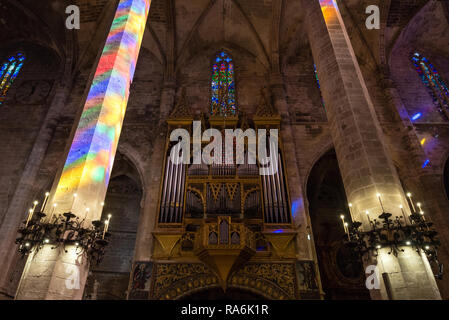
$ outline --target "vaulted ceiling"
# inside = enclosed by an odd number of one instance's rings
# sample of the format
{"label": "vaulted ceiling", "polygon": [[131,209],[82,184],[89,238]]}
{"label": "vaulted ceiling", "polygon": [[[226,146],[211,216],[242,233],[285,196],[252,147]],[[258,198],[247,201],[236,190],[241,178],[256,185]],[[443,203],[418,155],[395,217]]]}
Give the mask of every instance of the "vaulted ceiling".
{"label": "vaulted ceiling", "polygon": [[[307,37],[303,29],[303,11],[300,0],[152,0],[149,21],[142,45],[155,57],[165,70],[166,77],[175,76],[179,66],[187,63],[201,52],[212,52],[221,46],[244,52],[267,70],[276,71],[284,65],[303,47],[307,45]],[[0,5],[0,25],[4,31],[0,35],[2,43],[23,40],[36,42],[55,50],[64,61],[70,60],[69,64],[72,71],[90,67],[103,43],[117,4],[119,0],[48,0],[44,1],[26,0],[3,0]],[[375,68],[387,64],[389,54],[406,26],[428,1],[424,0],[338,0],[339,5],[354,46],[360,59]],[[382,29],[378,31],[368,30],[364,27],[366,18],[365,7],[377,3],[381,9]],[[63,27],[66,16],[65,7],[74,3],[81,8],[81,30],[68,30]],[[433,28],[429,27],[425,31],[431,32]],[[422,38],[430,39],[426,34]]]}

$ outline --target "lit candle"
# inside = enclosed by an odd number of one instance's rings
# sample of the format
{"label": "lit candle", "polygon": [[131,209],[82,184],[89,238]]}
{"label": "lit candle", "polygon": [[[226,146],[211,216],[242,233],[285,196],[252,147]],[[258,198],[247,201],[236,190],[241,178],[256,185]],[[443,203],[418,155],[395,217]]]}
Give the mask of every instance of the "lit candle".
{"label": "lit candle", "polygon": [[104,239],[108,224],[109,224],[109,220],[105,220],[104,225],[104,230],[103,232],[102,239]]}
{"label": "lit candle", "polygon": [[51,220],[54,214],[55,210],[57,206],[57,203],[54,203],[52,207],[51,216],[50,214],[49,222],[51,222]]}
{"label": "lit candle", "polygon": [[110,223],[110,222],[112,215],[110,214],[108,214],[108,218],[107,222],[108,222],[106,227],[106,231],[107,233]]}
{"label": "lit candle", "polygon": [[38,203],[38,201],[36,200],[33,202],[34,205],[32,209],[34,214],[34,211]]}
{"label": "lit candle", "polygon": [[[404,221],[407,223],[406,213],[404,212],[402,204],[400,205],[399,206],[400,210],[401,209],[402,214],[404,218]],[[409,221],[411,224],[411,219],[409,218],[410,221]]]}
{"label": "lit candle", "polygon": [[408,199],[409,198],[413,211],[414,212],[416,212],[412,199],[412,195],[409,191],[407,194]]}
{"label": "lit candle", "polygon": [[348,240],[350,240],[350,236],[349,232],[348,223],[346,222],[345,221],[344,225],[347,231]]}
{"label": "lit candle", "polygon": [[71,208],[73,208],[73,206],[77,196],[77,193],[75,193],[74,192],[73,197]]}
{"label": "lit candle", "polygon": [[45,193],[45,198],[41,208],[41,212],[43,212],[49,196],[51,194],[48,192]]}
{"label": "lit candle", "polygon": [[85,214],[84,221],[86,219],[88,214],[90,210],[91,209],[87,208],[85,210]]}
{"label": "lit candle", "polygon": [[340,219],[341,218],[344,229],[345,234],[346,232],[345,222],[344,219],[344,215],[342,215],[344,214],[340,215]]}
{"label": "lit candle", "polygon": [[348,204],[351,217],[352,217],[352,203],[350,203]]}
{"label": "lit candle", "polygon": [[28,215],[25,227],[27,227],[29,223],[30,219],[31,220],[33,213],[33,209],[30,208],[28,211]]}
{"label": "lit candle", "polygon": [[419,202],[418,201],[417,205],[419,209],[420,214],[422,212],[421,203]]}
{"label": "lit candle", "polygon": [[369,212],[367,209],[365,212],[369,222],[371,225],[370,215],[369,217]]}
{"label": "lit candle", "polygon": [[384,212],[384,208],[381,200],[381,194],[379,193],[377,193],[377,197],[379,201],[381,206],[382,212]]}

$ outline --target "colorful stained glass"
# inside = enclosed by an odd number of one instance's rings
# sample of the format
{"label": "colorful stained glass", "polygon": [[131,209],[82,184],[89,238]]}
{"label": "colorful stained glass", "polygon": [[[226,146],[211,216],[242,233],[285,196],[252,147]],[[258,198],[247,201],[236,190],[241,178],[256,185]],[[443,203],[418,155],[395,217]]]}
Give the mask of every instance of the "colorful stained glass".
{"label": "colorful stained glass", "polygon": [[212,90],[211,105],[211,115],[231,116],[236,114],[237,110],[235,98],[234,66],[232,59],[229,54],[224,51],[221,51],[216,55],[212,69],[211,92]]}
{"label": "colorful stained glass", "polygon": [[321,93],[321,89],[319,80],[317,72],[316,64],[314,64],[314,71],[315,77],[318,87],[320,90],[320,96],[323,107],[325,107],[324,100]]}
{"label": "colorful stained glass", "polygon": [[18,53],[9,57],[6,62],[3,63],[0,72],[0,106],[4,102],[7,93],[13,82],[16,78],[22,67],[25,60],[25,57],[23,53]]}
{"label": "colorful stained glass", "polygon": [[438,72],[434,66],[424,57],[419,54],[420,53],[415,53],[412,57],[412,61],[414,65],[416,70],[427,89],[429,93],[432,97],[434,104],[443,115],[447,118],[446,114],[449,107],[449,92],[448,88],[446,84],[440,76]]}

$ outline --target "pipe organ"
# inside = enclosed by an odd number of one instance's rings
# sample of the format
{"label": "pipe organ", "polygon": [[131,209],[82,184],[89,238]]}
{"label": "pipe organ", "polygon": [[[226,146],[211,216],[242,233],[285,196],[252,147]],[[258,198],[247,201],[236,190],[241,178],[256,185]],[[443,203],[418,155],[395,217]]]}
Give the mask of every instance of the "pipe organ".
{"label": "pipe organ", "polygon": [[[273,144],[267,146],[267,152],[269,163],[264,166],[273,165],[279,169],[274,172],[265,170],[267,174],[261,175],[260,170],[265,168],[259,164],[248,164],[248,156],[246,151],[243,164],[235,164],[236,150],[234,145],[234,164],[225,164],[224,151],[221,164],[174,164],[171,159],[170,153],[173,148],[175,154],[179,154],[179,144],[169,142],[167,147],[159,217],[158,222],[162,224],[181,224],[192,219],[200,219],[227,215],[242,219],[258,219],[266,224],[289,224],[291,221],[282,154],[280,146],[276,151]],[[230,123],[219,123],[222,127],[235,129],[239,121],[235,119]],[[223,152],[225,140],[224,129],[222,132]]]}
{"label": "pipe organ", "polygon": [[[250,138],[244,138],[243,164],[236,161],[237,138],[233,137],[233,163],[225,163],[226,129],[253,129],[257,135],[261,128],[271,133],[270,129],[280,129],[281,118],[270,104],[263,99],[254,116],[232,115],[222,116],[212,115],[207,118],[203,115],[197,120],[192,116],[183,95],[167,121],[168,129],[157,216],[153,235],[155,239],[152,255],[154,266],[152,286],[150,290],[150,299],[175,299],[193,288],[220,287],[224,290],[230,286],[247,287],[276,299],[299,299],[299,287],[297,277],[297,250],[296,231],[292,222],[286,170],[284,161],[282,140],[279,134],[278,144],[267,142],[272,140],[266,138],[265,155],[257,154],[255,164],[248,149]],[[194,136],[194,120],[200,121],[202,132],[213,127],[217,138],[221,132],[222,148],[215,148],[213,152],[220,152],[220,159],[221,163],[206,164],[203,155],[201,163],[194,163],[193,151],[200,143],[203,154],[212,141],[198,141],[198,135]],[[186,129],[191,139],[180,147],[181,143],[169,141],[170,133],[179,128]],[[191,160],[184,163],[173,163],[170,154],[182,156],[187,144]],[[253,283],[239,283],[249,275],[255,279]],[[271,166],[278,168],[270,171]]]}

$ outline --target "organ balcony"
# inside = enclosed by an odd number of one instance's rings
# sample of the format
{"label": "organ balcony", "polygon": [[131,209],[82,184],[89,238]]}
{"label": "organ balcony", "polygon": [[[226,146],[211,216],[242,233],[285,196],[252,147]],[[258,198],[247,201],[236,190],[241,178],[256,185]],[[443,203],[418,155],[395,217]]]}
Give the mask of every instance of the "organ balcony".
{"label": "organ balcony", "polygon": [[219,216],[215,222],[204,223],[198,231],[195,243],[194,252],[200,260],[207,264],[211,269],[215,271],[220,280],[223,289],[226,289],[226,285],[228,277],[233,270],[238,268],[255,254],[256,250],[255,237],[254,233],[247,228],[243,223],[233,223],[230,216]]}

